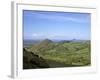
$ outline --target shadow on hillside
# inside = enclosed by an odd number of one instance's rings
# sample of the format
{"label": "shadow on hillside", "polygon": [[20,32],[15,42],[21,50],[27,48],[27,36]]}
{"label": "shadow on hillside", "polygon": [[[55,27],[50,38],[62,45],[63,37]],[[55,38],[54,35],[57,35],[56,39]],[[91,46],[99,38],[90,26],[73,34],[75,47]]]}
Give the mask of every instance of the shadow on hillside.
{"label": "shadow on hillside", "polygon": [[46,61],[46,60],[41,57],[38,56],[40,55],[37,55],[32,52],[27,51],[24,47],[23,52],[23,69],[28,69],[41,68],[49,68],[49,66]]}

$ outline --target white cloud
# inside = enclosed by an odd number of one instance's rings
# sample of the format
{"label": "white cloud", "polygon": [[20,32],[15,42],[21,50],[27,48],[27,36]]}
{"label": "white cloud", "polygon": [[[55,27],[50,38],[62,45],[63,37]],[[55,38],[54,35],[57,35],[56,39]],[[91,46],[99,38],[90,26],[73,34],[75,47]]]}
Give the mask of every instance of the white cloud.
{"label": "white cloud", "polygon": [[57,35],[53,35],[52,33],[52,35],[48,35],[48,37],[52,37],[53,39],[53,37],[57,37]]}
{"label": "white cloud", "polygon": [[43,36],[43,34],[35,33],[33,33],[32,36],[34,37],[38,37]]}
{"label": "white cloud", "polygon": [[31,35],[33,36],[34,37],[38,36],[39,35],[35,33]]}
{"label": "white cloud", "polygon": [[66,35],[63,35],[59,34],[61,35],[57,34],[43,34],[37,33],[33,33],[32,36],[34,38],[38,39],[42,38],[40,39],[47,38],[57,38],[66,37]]}

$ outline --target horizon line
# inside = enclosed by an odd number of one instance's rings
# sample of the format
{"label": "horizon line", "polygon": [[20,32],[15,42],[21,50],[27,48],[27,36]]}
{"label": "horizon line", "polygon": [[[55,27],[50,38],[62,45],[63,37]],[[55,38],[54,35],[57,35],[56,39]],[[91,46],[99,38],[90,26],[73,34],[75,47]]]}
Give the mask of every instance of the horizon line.
{"label": "horizon line", "polygon": [[90,39],[52,39],[46,38],[44,39],[22,39],[25,40],[43,40],[47,39],[52,40],[92,40]]}

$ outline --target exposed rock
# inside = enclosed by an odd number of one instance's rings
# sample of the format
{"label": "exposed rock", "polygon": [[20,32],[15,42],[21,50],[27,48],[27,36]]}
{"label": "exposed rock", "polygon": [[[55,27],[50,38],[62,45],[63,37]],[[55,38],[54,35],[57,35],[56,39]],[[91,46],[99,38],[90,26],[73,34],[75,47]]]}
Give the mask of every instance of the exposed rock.
{"label": "exposed rock", "polygon": [[41,57],[38,56],[40,55],[37,55],[32,52],[27,51],[24,47],[23,52],[23,69],[28,69],[41,68],[49,68],[49,66],[46,61],[46,60]]}

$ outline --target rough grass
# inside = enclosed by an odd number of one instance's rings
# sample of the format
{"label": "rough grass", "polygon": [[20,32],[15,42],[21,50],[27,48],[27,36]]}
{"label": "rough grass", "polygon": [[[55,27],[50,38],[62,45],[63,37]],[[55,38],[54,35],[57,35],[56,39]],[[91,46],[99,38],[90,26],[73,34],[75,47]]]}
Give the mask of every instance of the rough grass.
{"label": "rough grass", "polygon": [[[39,44],[36,45],[36,44],[28,48],[28,50],[34,52],[36,54],[37,54],[47,60],[48,60],[48,64],[52,65],[51,64],[51,62],[50,61],[54,62],[53,61],[55,62],[53,63],[52,64],[53,66],[55,63],[56,62],[60,63],[61,65],[58,65],[60,66],[63,64],[64,64],[63,67],[68,65],[73,66],[83,66],[90,65],[91,63],[91,59],[90,55],[91,57],[90,50],[91,50],[90,47],[90,41],[80,42],[53,42],[49,41],[51,42],[47,41],[45,42],[44,40],[43,43]],[[56,65],[55,66],[56,68]]]}

